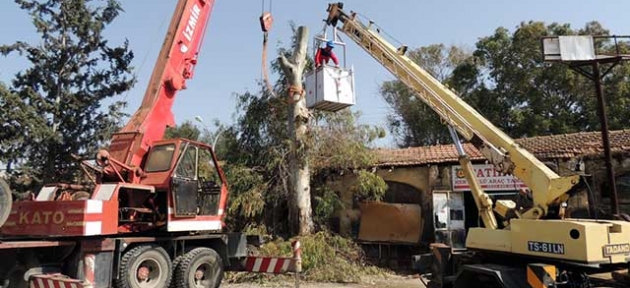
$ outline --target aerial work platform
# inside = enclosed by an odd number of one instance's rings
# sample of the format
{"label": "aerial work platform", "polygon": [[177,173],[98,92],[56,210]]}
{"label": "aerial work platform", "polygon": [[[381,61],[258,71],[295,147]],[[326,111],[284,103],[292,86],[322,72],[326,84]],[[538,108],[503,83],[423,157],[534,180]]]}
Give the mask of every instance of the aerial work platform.
{"label": "aerial work platform", "polygon": [[336,67],[323,65],[305,75],[306,100],[306,104],[309,109],[314,109],[335,112],[355,104],[354,81],[354,74],[353,69],[347,69]]}
{"label": "aerial work platform", "polygon": [[335,66],[331,66],[325,63],[304,75],[305,79],[305,94],[307,108],[323,111],[335,112],[354,105],[356,100],[355,94],[354,67],[347,68],[346,63],[346,45],[340,38],[335,29],[332,29],[332,36],[329,40],[327,33],[328,25],[326,24],[323,28],[322,32],[313,38],[313,54],[317,59],[317,54],[322,44],[332,48],[337,58],[340,65]]}

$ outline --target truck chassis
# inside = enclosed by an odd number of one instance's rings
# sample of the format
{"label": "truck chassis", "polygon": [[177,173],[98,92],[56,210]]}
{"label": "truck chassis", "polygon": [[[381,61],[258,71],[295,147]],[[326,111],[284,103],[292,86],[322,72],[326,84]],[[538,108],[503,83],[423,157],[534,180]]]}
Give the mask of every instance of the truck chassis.
{"label": "truck chassis", "polygon": [[28,282],[33,276],[50,275],[62,275],[82,281],[83,287],[165,287],[162,283],[171,283],[171,287],[193,287],[193,283],[202,287],[219,287],[224,271],[245,271],[244,261],[248,258],[246,246],[260,244],[257,237],[236,233],[216,233],[218,234],[178,235],[169,234],[159,235],[130,235],[107,237],[98,236],[86,237],[65,237],[45,239],[20,238],[4,239],[0,243],[0,258],[4,259],[0,265],[0,288],[28,287]]}

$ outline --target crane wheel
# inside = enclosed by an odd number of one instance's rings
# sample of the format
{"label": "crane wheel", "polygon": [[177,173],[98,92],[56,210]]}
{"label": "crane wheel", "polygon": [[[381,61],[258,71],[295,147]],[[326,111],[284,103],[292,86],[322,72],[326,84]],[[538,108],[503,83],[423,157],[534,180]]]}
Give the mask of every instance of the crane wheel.
{"label": "crane wheel", "polygon": [[221,283],[224,273],[222,260],[218,253],[209,248],[203,247],[199,247],[193,249],[184,255],[175,270],[174,287],[179,288],[201,287],[208,288],[217,288]]}
{"label": "crane wheel", "polygon": [[10,214],[11,209],[13,200],[12,199],[12,194],[9,186],[4,180],[0,178],[0,227],[2,227],[7,220]]}
{"label": "crane wheel", "polygon": [[27,288],[29,287],[29,283],[23,279],[24,277],[25,272],[26,272],[24,268],[18,267],[20,268],[15,268],[11,270],[8,274],[4,284],[3,288]]}
{"label": "crane wheel", "polygon": [[[177,270],[177,268],[182,259],[184,258],[185,254],[181,255],[180,255],[174,258],[172,262],[172,268],[173,274],[175,277],[175,273]],[[174,276],[173,278],[170,284],[169,283],[169,288],[176,288],[175,283]]]}
{"label": "crane wheel", "polygon": [[172,264],[169,256],[165,250],[161,247],[156,245],[150,245],[146,244],[132,248],[124,253],[119,265],[119,277],[116,282],[116,287],[121,288],[161,288],[168,287],[168,283],[170,283],[172,278]]}
{"label": "crane wheel", "polygon": [[28,279],[30,279],[30,275],[36,274],[55,273],[61,272],[61,270],[57,267],[45,265],[42,266],[36,255],[33,253],[21,253],[17,255],[21,259],[19,263],[15,263],[12,268],[10,268],[4,277],[4,281],[0,281],[1,287],[4,288],[28,288],[29,284]]}

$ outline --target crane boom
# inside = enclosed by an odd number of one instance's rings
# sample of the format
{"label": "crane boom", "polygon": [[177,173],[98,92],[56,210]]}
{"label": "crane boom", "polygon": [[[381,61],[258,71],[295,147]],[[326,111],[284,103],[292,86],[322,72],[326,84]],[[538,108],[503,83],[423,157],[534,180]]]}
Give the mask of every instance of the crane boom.
{"label": "crane boom", "polygon": [[536,219],[547,215],[549,205],[555,204],[574,186],[579,182],[579,175],[563,177],[558,175],[484,117],[452,91],[403,54],[407,47],[396,48],[374,31],[356,19],[356,13],[348,14],[344,12],[342,3],[330,4],[327,10],[329,14],[326,21],[328,25],[336,26],[340,20],[344,24],[339,29],[355,42],[401,81],[414,91],[415,96],[429,106],[446,122],[453,127],[467,140],[474,144],[486,158],[496,166],[497,170],[507,174],[513,174],[524,182],[533,191],[534,208],[523,214],[522,218]]}
{"label": "crane boom", "polygon": [[131,167],[139,167],[153,142],[163,138],[167,126],[174,126],[175,122],[171,109],[177,92],[186,88],[186,81],[192,78],[203,37],[215,0],[179,0],[175,10],[163,44],[140,107],[121,130],[113,135],[109,153],[113,158]]}
{"label": "crane boom", "polygon": [[[541,259],[555,259],[578,266],[586,264],[595,267],[604,264],[627,265],[630,248],[630,223],[612,220],[574,219],[567,218],[564,213],[569,197],[580,188],[580,175],[560,176],[509,137],[449,89],[404,55],[406,47],[395,48],[377,33],[356,18],[357,13],[347,13],[343,11],[343,3],[328,4],[326,24],[339,29],[412,90],[417,98],[434,110],[456,133],[451,133],[456,142],[458,133],[478,148],[483,155],[500,171],[513,174],[524,182],[532,191],[534,206],[521,214],[510,200],[499,200],[492,211],[493,204],[489,196],[477,184],[469,157],[457,146],[466,179],[471,183],[471,191],[485,227],[469,227],[466,238],[466,248],[489,253],[508,253]],[[502,216],[505,220],[500,230],[493,212]],[[611,251],[615,249],[620,253],[598,253],[598,251]],[[339,22],[344,24],[337,28]]]}

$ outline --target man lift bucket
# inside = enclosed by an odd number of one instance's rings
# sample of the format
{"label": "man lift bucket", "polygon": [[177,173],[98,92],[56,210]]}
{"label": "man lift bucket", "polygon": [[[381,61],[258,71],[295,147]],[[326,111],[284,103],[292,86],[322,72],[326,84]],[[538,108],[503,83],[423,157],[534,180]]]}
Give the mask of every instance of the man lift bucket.
{"label": "man lift bucket", "polygon": [[[322,34],[314,37],[314,50],[315,69],[305,74],[306,104],[309,109],[315,109],[323,111],[335,112],[351,106],[355,104],[354,83],[354,78],[353,69],[347,69],[345,66],[345,43],[341,42],[335,32],[332,39],[327,39],[325,29]],[[333,50],[339,46],[343,53],[344,66],[340,66],[339,58]]]}

